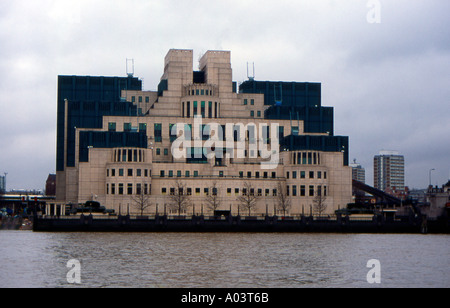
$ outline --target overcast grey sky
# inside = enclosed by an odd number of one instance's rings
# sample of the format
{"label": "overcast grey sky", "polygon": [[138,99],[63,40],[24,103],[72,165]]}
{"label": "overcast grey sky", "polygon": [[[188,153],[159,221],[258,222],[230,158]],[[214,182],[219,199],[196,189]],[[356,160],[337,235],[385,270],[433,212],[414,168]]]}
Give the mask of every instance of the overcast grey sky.
{"label": "overcast grey sky", "polygon": [[[366,183],[373,185],[373,157],[381,150],[396,150],[405,156],[406,184],[412,188],[425,188],[429,181],[429,170],[433,168],[432,181],[434,185],[443,185],[450,177],[450,0],[279,0],[275,1],[255,0],[198,0],[194,1],[94,0],[1,0],[0,5],[0,173],[7,172],[7,189],[43,189],[48,173],[55,173],[56,131],[56,82],[59,75],[126,76],[126,57],[135,60],[135,76],[144,79],[144,90],[155,90],[164,69],[164,57],[170,48],[194,49],[195,60],[207,50],[231,50],[233,79],[239,83],[247,79],[247,62],[254,62],[256,80],[322,82],[322,105],[335,107],[335,134],[350,136],[350,159],[356,158],[366,169]],[[372,4],[382,4],[379,12]]]}

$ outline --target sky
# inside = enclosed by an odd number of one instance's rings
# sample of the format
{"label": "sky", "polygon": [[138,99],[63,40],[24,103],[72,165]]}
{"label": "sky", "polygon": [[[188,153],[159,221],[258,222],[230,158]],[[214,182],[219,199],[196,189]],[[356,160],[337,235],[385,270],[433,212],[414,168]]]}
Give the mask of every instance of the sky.
{"label": "sky", "polygon": [[373,157],[381,150],[394,150],[405,156],[405,183],[411,188],[425,188],[431,179],[433,186],[445,184],[450,176],[450,0],[285,0],[270,1],[262,0],[163,0],[74,0],[1,0],[0,6],[0,175],[7,172],[7,189],[43,189],[48,175],[56,170],[56,102],[57,75],[125,76],[127,59],[134,59],[134,75],[143,80],[144,90],[156,90],[164,69],[164,58],[170,48],[193,49],[195,67],[201,55],[208,50],[230,50],[234,81],[241,82],[247,80],[247,63],[255,63],[255,80],[318,82],[322,83],[322,105],[334,107],[335,135],[350,136],[350,160],[356,159],[366,170],[366,183],[373,186]]}

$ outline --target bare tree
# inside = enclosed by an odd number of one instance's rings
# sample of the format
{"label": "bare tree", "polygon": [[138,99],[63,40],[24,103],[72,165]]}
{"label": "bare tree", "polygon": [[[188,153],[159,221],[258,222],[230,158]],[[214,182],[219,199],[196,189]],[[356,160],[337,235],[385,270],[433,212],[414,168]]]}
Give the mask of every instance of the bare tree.
{"label": "bare tree", "polygon": [[290,210],[291,206],[291,199],[287,194],[287,190],[285,185],[280,181],[278,183],[278,187],[276,203],[277,209],[279,211],[283,211],[283,216],[286,216],[286,212]]}
{"label": "bare tree", "polygon": [[134,207],[139,211],[140,211],[140,215],[143,216],[144,211],[152,205],[151,201],[150,203],[150,198],[146,191],[144,191],[143,187],[145,186],[142,183],[139,190],[139,187],[136,195],[132,197],[132,199],[134,203]]}
{"label": "bare tree", "polygon": [[325,204],[326,199],[327,199],[325,195],[324,196],[320,190],[317,190],[314,198],[313,201],[314,212],[318,214],[320,216],[326,211],[327,207],[326,202]]}
{"label": "bare tree", "polygon": [[204,198],[206,203],[209,210],[214,212],[220,207],[221,203],[221,201],[219,197],[219,194],[217,186],[217,182],[214,181],[211,186],[208,193]]}
{"label": "bare tree", "polygon": [[249,216],[251,215],[251,211],[256,208],[257,202],[259,198],[255,193],[255,189],[254,188],[249,181],[244,183],[243,191],[242,195],[240,195],[237,199],[238,203],[239,201],[239,206],[244,208],[244,209],[248,210]]}
{"label": "bare tree", "polygon": [[187,193],[187,189],[185,184],[178,180],[177,179],[171,189],[171,191],[169,197],[171,207],[177,210],[178,211],[178,215],[181,215],[182,211],[187,211],[187,209],[191,206],[190,197]]}

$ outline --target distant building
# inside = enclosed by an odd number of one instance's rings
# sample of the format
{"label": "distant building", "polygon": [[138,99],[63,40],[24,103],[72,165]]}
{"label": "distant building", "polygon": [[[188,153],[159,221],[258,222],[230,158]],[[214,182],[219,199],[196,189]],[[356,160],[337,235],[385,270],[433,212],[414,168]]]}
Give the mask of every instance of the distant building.
{"label": "distant building", "polygon": [[429,217],[439,217],[443,215],[450,215],[450,180],[441,187],[436,186],[434,187],[430,185],[426,193],[426,206],[422,208],[422,213],[426,214]]}
{"label": "distant building", "polygon": [[404,157],[404,156],[395,151],[380,151],[379,154],[374,157],[374,187],[378,189],[386,192],[387,190],[404,191],[405,189]]}
{"label": "distant building", "polygon": [[0,194],[4,194],[6,191],[6,176],[0,176]]}
{"label": "distant building", "polygon": [[48,196],[55,196],[56,194],[56,174],[49,174],[47,179],[46,182],[45,195]]}
{"label": "distant building", "polygon": [[362,165],[356,162],[356,159],[354,159],[353,163],[349,164],[350,167],[352,167],[352,179],[360,182],[365,183],[365,170],[362,166]]}

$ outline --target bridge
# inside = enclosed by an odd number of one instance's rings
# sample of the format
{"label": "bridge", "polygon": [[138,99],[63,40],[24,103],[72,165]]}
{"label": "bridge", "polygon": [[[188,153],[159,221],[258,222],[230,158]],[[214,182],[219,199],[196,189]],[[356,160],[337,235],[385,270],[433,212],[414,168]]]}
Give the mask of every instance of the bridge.
{"label": "bridge", "polygon": [[378,203],[381,203],[392,206],[401,206],[403,201],[400,199],[386,193],[385,192],[378,189],[356,180],[352,180],[352,184],[353,188],[367,193],[377,198]]}

